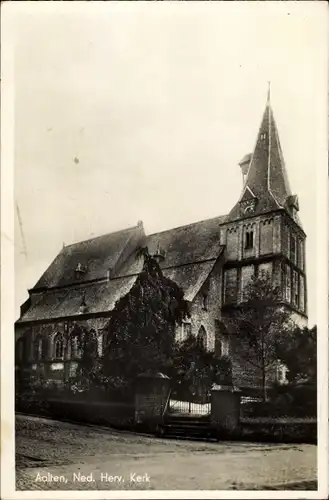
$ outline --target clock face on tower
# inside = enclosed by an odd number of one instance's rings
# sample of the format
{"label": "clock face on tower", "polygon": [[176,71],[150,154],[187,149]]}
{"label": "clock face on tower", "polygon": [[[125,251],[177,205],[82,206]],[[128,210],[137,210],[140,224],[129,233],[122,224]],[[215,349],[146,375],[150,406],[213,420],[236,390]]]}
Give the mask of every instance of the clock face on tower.
{"label": "clock face on tower", "polygon": [[256,205],[256,199],[250,199],[252,200],[248,200],[240,202],[240,205],[241,213],[244,215],[250,214],[254,212]]}

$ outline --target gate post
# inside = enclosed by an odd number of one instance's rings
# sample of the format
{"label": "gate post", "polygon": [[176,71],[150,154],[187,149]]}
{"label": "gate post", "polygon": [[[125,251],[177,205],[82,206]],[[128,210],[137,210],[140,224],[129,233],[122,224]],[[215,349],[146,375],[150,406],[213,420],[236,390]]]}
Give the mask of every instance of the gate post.
{"label": "gate post", "polygon": [[148,372],[139,375],[137,378],[135,397],[135,424],[141,426],[146,427],[152,430],[156,429],[157,425],[161,423],[164,410],[168,399],[170,387],[170,378],[165,374],[158,372],[156,373]]}
{"label": "gate post", "polygon": [[212,425],[216,430],[219,435],[229,435],[236,434],[239,428],[240,414],[240,390],[233,387],[214,384],[211,391],[211,421]]}

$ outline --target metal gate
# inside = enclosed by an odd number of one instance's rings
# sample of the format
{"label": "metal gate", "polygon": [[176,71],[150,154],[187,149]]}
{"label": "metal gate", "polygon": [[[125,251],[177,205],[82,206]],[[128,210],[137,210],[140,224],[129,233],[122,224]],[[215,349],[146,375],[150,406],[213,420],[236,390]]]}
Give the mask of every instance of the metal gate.
{"label": "metal gate", "polygon": [[168,407],[168,411],[170,414],[193,415],[206,415],[210,414],[211,407],[210,398],[210,392],[200,387],[196,388],[196,386],[191,386],[188,388],[178,388],[172,390],[170,396]]}
{"label": "metal gate", "polygon": [[210,414],[211,406],[211,402],[199,403],[192,401],[187,401],[170,398],[168,411],[170,414],[185,415],[206,415]]}

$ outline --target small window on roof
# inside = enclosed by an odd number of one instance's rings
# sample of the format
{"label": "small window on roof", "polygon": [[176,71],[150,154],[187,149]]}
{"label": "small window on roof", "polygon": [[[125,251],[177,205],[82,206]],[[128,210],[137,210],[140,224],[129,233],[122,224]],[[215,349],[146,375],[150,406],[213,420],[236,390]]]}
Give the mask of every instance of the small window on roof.
{"label": "small window on roof", "polygon": [[76,267],[75,271],[77,278],[81,278],[86,271],[86,267],[79,262]]}

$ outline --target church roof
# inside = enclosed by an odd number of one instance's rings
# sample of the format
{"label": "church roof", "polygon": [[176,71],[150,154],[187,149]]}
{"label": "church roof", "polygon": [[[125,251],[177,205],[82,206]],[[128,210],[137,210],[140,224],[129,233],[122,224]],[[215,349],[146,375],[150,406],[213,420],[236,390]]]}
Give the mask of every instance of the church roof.
{"label": "church roof", "polygon": [[[213,259],[217,259],[221,249],[219,234],[219,228],[226,221],[226,216],[221,216],[208,219],[145,236],[142,245],[147,248],[151,255],[155,254],[159,245],[165,253],[165,259],[160,264],[161,269],[166,269]],[[136,255],[132,254],[119,270],[116,276],[124,276],[140,272],[142,264],[142,260],[136,259]]]}
{"label": "church roof", "polygon": [[[184,292],[184,298],[189,301],[193,300],[210,274],[215,264],[216,259],[208,261],[194,264],[190,264],[179,267],[175,267],[163,270],[163,274],[168,278],[175,282]],[[220,247],[218,257],[223,251],[224,247]]]}
{"label": "church roof", "polygon": [[[240,218],[240,207],[239,203],[254,198],[258,199],[254,213],[255,215],[282,208],[287,209],[299,225],[301,225],[298,217],[295,212],[291,213],[287,204],[292,195],[290,187],[277,128],[270,100],[269,93],[266,106],[262,119],[253,153],[250,157],[248,170],[243,190],[239,201],[232,210],[228,216],[228,220],[234,220]],[[247,154],[239,164],[248,162],[248,155]]]}
{"label": "church roof", "polygon": [[[86,305],[86,315],[112,311],[117,301],[131,289],[143,267],[143,258],[138,250],[142,247],[147,247],[152,256],[160,245],[166,257],[160,264],[165,276],[175,282],[182,288],[186,300],[193,300],[212,270],[224,247],[220,245],[219,233],[221,224],[225,222],[227,216],[221,216],[146,236],[142,227],[139,226],[77,243],[63,248],[59,254],[30,292],[44,289],[40,299],[23,313],[18,323],[41,320],[49,320],[78,315],[82,297]],[[79,263],[85,270],[80,283],[75,273]],[[106,278],[108,268],[113,269],[109,279]]]}
{"label": "church roof", "polygon": [[[36,284],[34,288],[54,287],[66,285],[83,281],[90,281],[106,277],[108,269],[114,271],[122,259],[128,253],[136,248],[136,242],[141,241],[145,234],[142,226],[137,226],[126,229],[83,241],[64,247]],[[79,279],[76,272],[79,265],[83,271]]]}
{"label": "church roof", "polygon": [[48,320],[78,315],[82,297],[84,297],[86,308],[86,314],[93,314],[112,310],[116,301],[129,292],[136,280],[137,276],[133,276],[114,280],[92,283],[81,285],[75,285],[68,287],[47,290],[41,297],[39,301],[28,309],[26,313],[18,320],[18,323],[22,322],[42,320]]}

